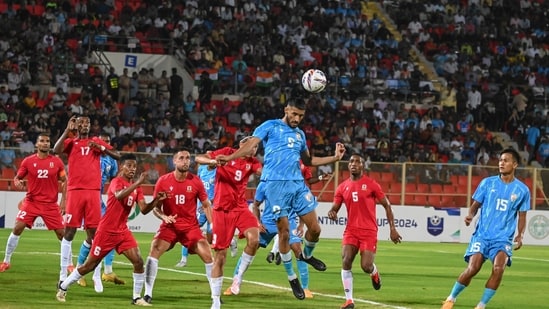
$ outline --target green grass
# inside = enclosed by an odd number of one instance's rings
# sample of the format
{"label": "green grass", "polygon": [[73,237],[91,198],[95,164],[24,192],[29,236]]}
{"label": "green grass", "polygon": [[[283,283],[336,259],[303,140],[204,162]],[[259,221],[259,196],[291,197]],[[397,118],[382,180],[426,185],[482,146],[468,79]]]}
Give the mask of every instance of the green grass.
{"label": "green grass", "polygon": [[[356,308],[440,308],[440,303],[448,294],[456,278],[466,265],[461,258],[466,244],[403,243],[398,245],[383,241],[379,243],[376,262],[383,278],[383,288],[379,291],[373,290],[369,278],[360,271],[357,257],[354,266],[354,293]],[[74,284],[69,290],[66,304],[57,303],[55,296],[59,265],[59,244],[52,232],[25,230],[12,260],[12,269],[0,274],[0,308],[94,308],[113,308],[129,306],[131,295],[131,267],[123,256],[116,256],[114,268],[116,273],[128,283],[124,287],[105,282],[104,294],[96,294],[91,286],[84,288]],[[328,264],[328,271],[321,273],[311,270],[310,289],[316,293],[314,299],[301,301],[294,298],[289,290],[283,267],[265,262],[266,250],[260,249],[256,259],[246,274],[239,296],[222,297],[225,303],[224,308],[338,308],[344,301],[340,273],[340,242],[336,240],[321,240],[314,254]],[[547,308],[547,292],[549,288],[547,247],[527,246],[516,252],[512,267],[507,269],[500,288],[487,308],[525,308],[530,309]],[[153,298],[154,308],[210,308],[210,291],[204,274],[204,266],[196,256],[191,256],[187,267],[179,269],[173,267],[180,257],[180,246],[161,257]],[[490,271],[489,261],[466,290],[460,296],[454,308],[474,308],[480,298]],[[152,234],[138,233],[137,238],[145,259],[148,251]],[[228,258],[225,273],[226,278],[231,277],[237,258]],[[0,249],[4,249],[10,230],[0,228]],[[79,231],[73,245],[73,252],[77,252],[84,233]],[[223,290],[229,286],[231,280],[225,279]],[[86,277],[91,284],[91,273]],[[245,242],[239,241],[240,250]]]}

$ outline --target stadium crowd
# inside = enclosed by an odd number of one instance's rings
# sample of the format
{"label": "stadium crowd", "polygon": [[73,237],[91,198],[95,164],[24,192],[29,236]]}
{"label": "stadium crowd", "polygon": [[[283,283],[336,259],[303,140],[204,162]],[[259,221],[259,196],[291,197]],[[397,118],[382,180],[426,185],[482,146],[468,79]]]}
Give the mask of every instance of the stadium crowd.
{"label": "stadium crowd", "polygon": [[[397,26],[398,34],[393,33],[379,15],[369,16],[367,1],[226,0],[222,1],[102,1],[60,0],[56,1],[8,1],[1,7],[0,54],[0,132],[4,148],[15,147],[22,150],[28,140],[33,141],[38,133],[48,131],[55,141],[73,114],[89,115],[93,120],[92,135],[108,131],[117,150],[147,152],[152,154],[169,153],[182,146],[190,147],[194,153],[232,144],[266,119],[281,116],[285,101],[300,96],[306,97],[308,107],[303,126],[313,153],[320,156],[331,153],[336,142],[342,142],[351,150],[367,154],[370,161],[397,162],[442,162],[493,165],[496,153],[503,148],[490,133],[504,131],[517,143],[519,150],[529,150],[531,163],[546,166],[549,150],[545,89],[548,85],[546,1],[500,1],[384,1],[385,12]],[[112,50],[127,51],[131,42],[137,51],[148,52],[149,42],[162,42],[164,49],[184,61],[191,75],[202,71],[197,98],[181,93],[181,79],[177,71],[160,73],[145,69],[133,72],[104,72],[92,63],[91,50],[97,48],[98,37],[107,37]],[[446,78],[445,89],[423,101],[425,76],[409,52],[416,48],[433,63],[437,73]],[[306,94],[299,90],[301,72],[311,66],[325,71],[331,84],[321,95]],[[272,83],[263,88],[249,79],[250,73],[270,72]],[[232,93],[243,94],[239,103],[212,100],[213,94]],[[405,87],[374,91],[387,80],[396,80]],[[4,154],[0,157],[2,166],[9,166],[12,154]],[[218,71],[218,80],[211,80],[207,72],[210,68]],[[78,97],[68,92],[70,87],[82,88]]]}

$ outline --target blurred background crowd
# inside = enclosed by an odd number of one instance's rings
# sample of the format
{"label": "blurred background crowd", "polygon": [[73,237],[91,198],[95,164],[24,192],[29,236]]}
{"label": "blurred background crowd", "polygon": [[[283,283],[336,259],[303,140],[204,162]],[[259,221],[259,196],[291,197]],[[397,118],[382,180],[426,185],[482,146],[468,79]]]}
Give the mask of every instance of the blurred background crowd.
{"label": "blurred background crowd", "polygon": [[[349,151],[363,153],[369,162],[445,162],[475,165],[496,165],[498,151],[511,145],[524,154],[527,164],[542,167],[549,165],[547,94],[549,68],[548,3],[543,0],[405,0],[401,1],[239,0],[195,1],[127,0],[86,0],[26,1],[0,2],[0,140],[0,164],[11,169],[17,156],[33,153],[36,134],[48,131],[55,141],[72,115],[88,115],[93,120],[92,133],[108,132],[117,150],[150,153],[151,159],[185,145],[196,153],[223,146],[231,146],[264,120],[281,117],[286,100],[302,97],[307,101],[307,114],[302,126],[314,156],[330,154],[336,141],[345,143]],[[94,53],[103,51],[136,52],[174,55],[185,67],[185,72],[174,69],[169,72],[143,68],[121,71],[96,64]],[[322,70],[328,75],[329,85],[326,91],[313,95],[300,90],[300,74],[311,66]],[[195,79],[196,92],[185,93],[181,76],[186,73]],[[439,176],[443,183],[449,177]]]}

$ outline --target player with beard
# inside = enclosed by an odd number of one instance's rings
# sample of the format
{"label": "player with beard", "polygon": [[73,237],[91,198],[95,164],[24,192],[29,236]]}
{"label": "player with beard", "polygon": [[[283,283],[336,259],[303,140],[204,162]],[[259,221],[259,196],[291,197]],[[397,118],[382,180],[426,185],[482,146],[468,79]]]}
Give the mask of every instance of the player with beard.
{"label": "player with beard", "polygon": [[[101,171],[100,158],[103,153],[117,159],[119,155],[113,147],[97,137],[89,137],[91,122],[88,116],[74,116],[69,119],[67,127],[54,146],[54,152],[59,155],[65,153],[68,157],[68,168],[67,197],[65,213],[65,227],[64,236],[61,242],[61,269],[59,279],[61,283],[67,276],[67,268],[71,264],[72,248],[72,243],[77,229],[83,225],[87,235],[86,242],[91,244],[97,227],[101,218],[101,208],[99,198],[101,191]],[[103,290],[101,277],[93,277],[95,291],[99,293]]]}

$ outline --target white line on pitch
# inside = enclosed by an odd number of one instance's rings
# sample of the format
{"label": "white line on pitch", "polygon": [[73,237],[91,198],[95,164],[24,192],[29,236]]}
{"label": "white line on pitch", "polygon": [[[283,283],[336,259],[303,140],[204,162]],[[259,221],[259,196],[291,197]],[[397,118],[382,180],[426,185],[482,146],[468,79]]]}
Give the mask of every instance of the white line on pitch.
{"label": "white line on pitch", "polygon": [[[352,298],[356,302],[365,303],[373,305],[384,308],[403,309],[409,309],[408,307],[396,306],[358,298]],[[269,288],[283,290],[288,291],[292,290],[289,288],[283,287],[276,285],[260,282],[247,280],[243,280],[243,282]],[[173,272],[206,277],[205,273],[199,273],[162,267],[158,267],[158,269]],[[343,296],[313,292],[314,295],[337,299],[345,300],[345,297]],[[131,266],[131,263],[116,261],[113,262],[122,265]],[[232,277],[224,277],[223,279],[232,280]]]}

